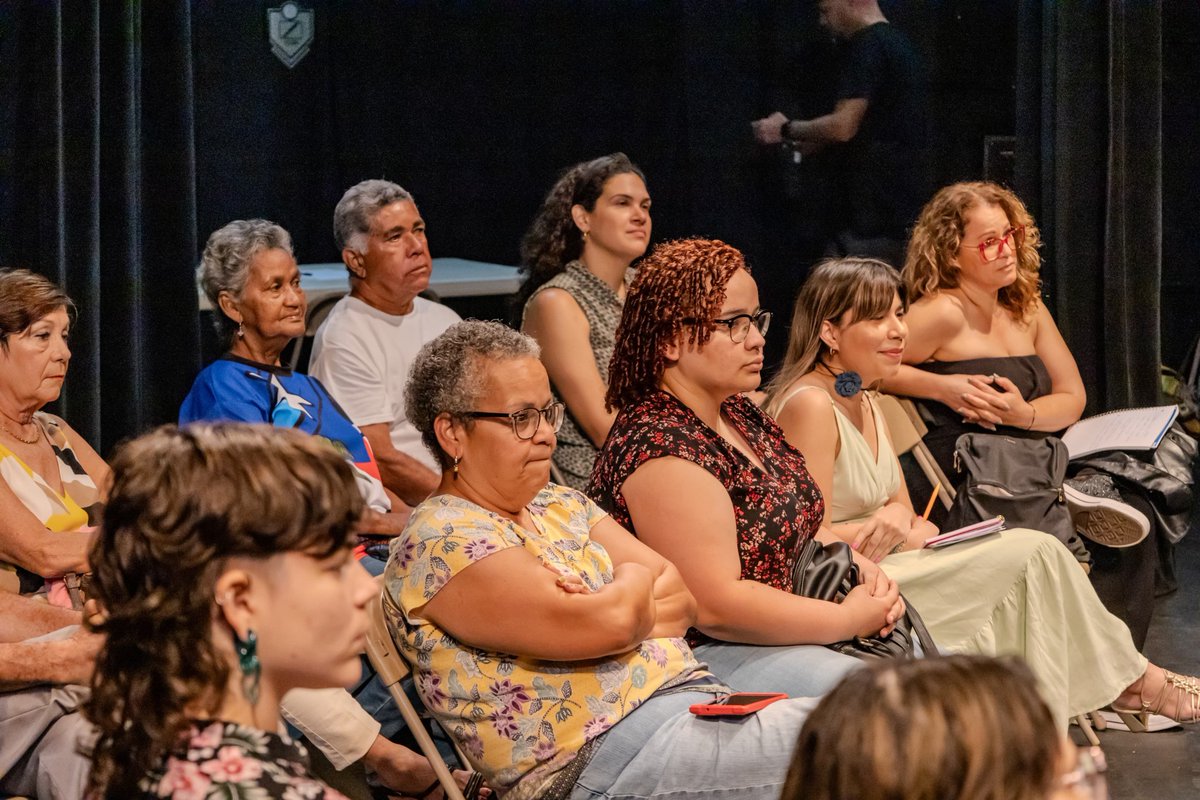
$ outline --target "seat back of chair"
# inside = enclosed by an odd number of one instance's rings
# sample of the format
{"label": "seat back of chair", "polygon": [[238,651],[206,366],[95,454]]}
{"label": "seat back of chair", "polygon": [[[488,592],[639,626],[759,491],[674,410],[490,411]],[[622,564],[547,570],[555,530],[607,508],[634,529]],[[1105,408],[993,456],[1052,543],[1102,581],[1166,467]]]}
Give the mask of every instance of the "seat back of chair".
{"label": "seat back of chair", "polygon": [[883,416],[891,436],[893,445],[897,454],[907,453],[920,443],[924,434],[927,430],[923,422],[918,419],[914,422],[902,404],[911,402],[891,395],[879,394],[876,398],[876,404]]}
{"label": "seat back of chair", "polygon": [[956,494],[954,486],[934,459],[923,439],[928,430],[912,400],[880,393],[876,398],[876,404],[885,420],[897,455],[910,452],[932,486],[941,486],[938,496],[948,510],[952,505]]}
{"label": "seat back of chair", "polygon": [[410,672],[407,664],[399,654],[387,624],[383,604],[388,601],[382,592],[379,599],[368,604],[368,613],[369,625],[366,648],[368,658],[378,673],[384,686],[389,687],[402,681]]}
{"label": "seat back of chair", "polygon": [[[467,800],[454,779],[449,767],[438,751],[416,709],[400,682],[411,672],[400,654],[388,628],[384,606],[389,600],[385,592],[381,592],[380,596],[367,604],[369,624],[366,647],[367,657],[379,675],[381,681],[395,701],[410,731],[421,750],[432,766],[447,800]],[[462,764],[468,765],[462,753],[458,751]]]}

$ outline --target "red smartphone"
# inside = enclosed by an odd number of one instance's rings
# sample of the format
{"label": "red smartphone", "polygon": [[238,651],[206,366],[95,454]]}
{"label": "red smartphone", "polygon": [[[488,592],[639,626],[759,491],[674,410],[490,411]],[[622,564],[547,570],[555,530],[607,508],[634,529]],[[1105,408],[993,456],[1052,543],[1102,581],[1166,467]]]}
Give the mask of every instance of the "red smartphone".
{"label": "red smartphone", "polygon": [[785,699],[789,696],[784,693],[735,693],[720,698],[711,703],[690,705],[690,712],[698,716],[740,716],[754,713],[768,705],[779,700]]}

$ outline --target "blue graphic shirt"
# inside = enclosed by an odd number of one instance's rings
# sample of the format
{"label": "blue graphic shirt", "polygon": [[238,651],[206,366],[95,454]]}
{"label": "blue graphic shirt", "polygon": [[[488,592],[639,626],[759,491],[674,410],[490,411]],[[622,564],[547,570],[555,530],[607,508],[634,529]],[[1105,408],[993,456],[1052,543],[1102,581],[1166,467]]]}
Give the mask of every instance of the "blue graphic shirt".
{"label": "blue graphic shirt", "polygon": [[367,440],[316,378],[281,367],[263,364],[226,354],[201,371],[180,408],[179,425],[202,420],[226,420],[272,424],[279,427],[295,428],[327,440],[354,465],[359,487],[367,504],[376,511],[387,512],[392,507],[381,484],[379,471]]}

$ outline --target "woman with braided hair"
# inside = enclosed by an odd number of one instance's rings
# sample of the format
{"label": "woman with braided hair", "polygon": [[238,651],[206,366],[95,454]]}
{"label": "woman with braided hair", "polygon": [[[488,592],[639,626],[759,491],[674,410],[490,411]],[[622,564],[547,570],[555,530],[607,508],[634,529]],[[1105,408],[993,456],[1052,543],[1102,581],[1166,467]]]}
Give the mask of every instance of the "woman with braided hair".
{"label": "woman with braided hair", "polygon": [[650,201],[643,174],[623,153],[615,153],[570,167],[550,190],[522,243],[522,260],[527,276],[515,300],[522,311],[522,330],[537,340],[557,399],[565,403],[567,411],[553,459],[563,483],[582,490],[590,475],[597,448],[602,445],[615,416],[604,405],[612,346],[628,283],[632,280],[631,263],[645,253],[651,232]]}

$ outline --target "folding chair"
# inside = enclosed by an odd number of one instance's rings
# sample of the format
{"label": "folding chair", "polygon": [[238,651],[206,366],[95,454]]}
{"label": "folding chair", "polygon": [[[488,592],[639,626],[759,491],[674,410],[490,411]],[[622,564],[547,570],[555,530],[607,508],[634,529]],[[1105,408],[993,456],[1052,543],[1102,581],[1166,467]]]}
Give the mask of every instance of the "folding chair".
{"label": "folding chair", "polygon": [[[387,602],[385,594],[381,593],[379,599],[368,604],[369,630],[367,636],[366,652],[369,660],[399,708],[407,726],[415,738],[422,752],[429,761],[444,792],[446,800],[475,800],[479,779],[474,779],[468,784],[466,796],[457,785],[449,768],[425,727],[417,711],[402,686],[402,680],[411,673],[408,666],[399,653],[387,626],[383,604]],[[459,750],[458,755],[463,766],[469,764]]]}
{"label": "folding chair", "polygon": [[316,333],[323,322],[333,308],[342,297],[338,296],[322,300],[308,310],[305,333],[289,343],[282,353],[280,358],[281,364],[294,371],[299,371],[303,372],[307,370]]}
{"label": "folding chair", "polygon": [[947,510],[952,506],[956,493],[954,487],[933,457],[923,439],[928,429],[911,400],[881,393],[876,396],[876,401],[890,432],[897,456],[910,451],[932,487],[941,484],[939,497]]}

